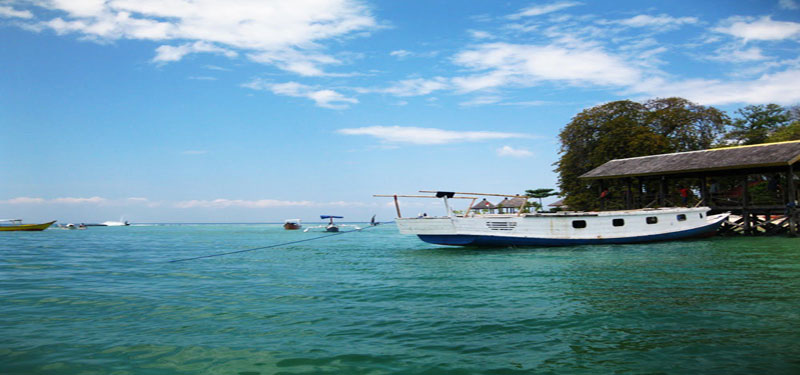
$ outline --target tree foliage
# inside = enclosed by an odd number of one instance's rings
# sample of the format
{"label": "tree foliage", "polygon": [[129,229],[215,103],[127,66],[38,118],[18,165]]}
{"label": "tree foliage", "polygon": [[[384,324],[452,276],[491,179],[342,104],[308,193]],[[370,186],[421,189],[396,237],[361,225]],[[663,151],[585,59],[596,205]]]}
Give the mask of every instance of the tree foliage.
{"label": "tree foliage", "polygon": [[682,98],[672,97],[673,98],[654,99],[646,102],[645,106],[647,110],[646,120],[649,126],[657,133],[668,139],[670,152],[690,151],[711,148],[723,132],[730,119],[724,112],[712,107],[701,106]]}
{"label": "tree foliage", "polygon": [[558,195],[560,194],[553,189],[545,188],[541,188],[537,189],[531,189],[524,191],[527,197],[535,198],[539,199],[537,210],[543,207],[542,199],[552,196]]}
{"label": "tree foliage", "polygon": [[560,133],[561,147],[561,158],[556,164],[561,192],[566,195],[565,203],[571,207],[580,208],[596,208],[596,196],[583,180],[577,177],[612,159],[633,157],[666,152],[670,150],[669,141],[666,137],[656,132],[647,124],[648,112],[644,105],[631,101],[625,100],[608,103],[585,110],[575,116]]}
{"label": "tree foliage", "polygon": [[800,121],[795,121],[790,124],[781,127],[776,130],[768,137],[767,142],[778,142],[787,141],[800,140]]}
{"label": "tree foliage", "polygon": [[729,130],[725,137],[728,141],[736,144],[749,145],[767,142],[771,134],[786,126],[791,119],[790,112],[776,104],[768,104],[766,105],[750,105],[740,109],[736,113],[740,116],[732,122]]}

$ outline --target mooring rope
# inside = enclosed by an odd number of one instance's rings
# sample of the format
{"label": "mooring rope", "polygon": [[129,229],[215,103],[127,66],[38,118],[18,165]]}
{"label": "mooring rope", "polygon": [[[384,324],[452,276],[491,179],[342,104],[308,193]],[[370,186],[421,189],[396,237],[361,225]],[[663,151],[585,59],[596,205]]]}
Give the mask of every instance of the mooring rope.
{"label": "mooring rope", "polygon": [[[247,252],[272,248],[305,242],[349,233],[361,231],[377,226],[378,225],[346,231],[341,231],[334,233],[316,237],[282,243],[261,247],[227,252],[194,257],[181,259],[171,260],[167,263],[173,263],[199,259],[215,257],[234,254]],[[386,224],[382,222],[381,224]]]}

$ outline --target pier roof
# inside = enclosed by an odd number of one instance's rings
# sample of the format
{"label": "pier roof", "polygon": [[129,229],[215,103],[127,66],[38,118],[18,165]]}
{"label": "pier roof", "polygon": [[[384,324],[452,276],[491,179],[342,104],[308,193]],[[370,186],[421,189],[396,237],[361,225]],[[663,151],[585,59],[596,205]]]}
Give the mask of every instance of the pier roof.
{"label": "pier roof", "polygon": [[774,143],[720,148],[696,151],[664,154],[612,160],[584,174],[579,178],[590,179],[615,178],[675,174],[688,174],[702,172],[732,170],[743,170],[760,168],[783,167],[791,165],[800,161],[800,140]]}

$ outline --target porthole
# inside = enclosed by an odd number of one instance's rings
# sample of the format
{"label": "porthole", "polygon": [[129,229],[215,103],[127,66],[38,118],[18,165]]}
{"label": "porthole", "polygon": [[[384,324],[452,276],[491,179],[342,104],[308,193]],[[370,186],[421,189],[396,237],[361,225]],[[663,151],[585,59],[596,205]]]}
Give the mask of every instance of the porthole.
{"label": "porthole", "polygon": [[625,223],[624,220],[625,219],[619,218],[612,220],[612,224],[615,228],[616,227],[624,226]]}
{"label": "porthole", "polygon": [[658,218],[654,216],[650,216],[652,217],[646,217],[646,223],[649,224],[654,224],[658,223]]}
{"label": "porthole", "polygon": [[685,214],[678,214],[677,216],[677,220],[679,221],[683,221],[687,220],[687,219]]}
{"label": "porthole", "polygon": [[578,229],[585,228],[587,225],[585,220],[575,220],[573,221],[572,222],[572,227]]}

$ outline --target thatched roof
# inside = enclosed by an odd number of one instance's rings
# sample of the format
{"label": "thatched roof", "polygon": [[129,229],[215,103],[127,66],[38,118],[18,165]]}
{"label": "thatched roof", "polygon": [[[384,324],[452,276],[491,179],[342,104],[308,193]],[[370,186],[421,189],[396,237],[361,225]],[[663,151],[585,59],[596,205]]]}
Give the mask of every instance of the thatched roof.
{"label": "thatched roof", "polygon": [[782,142],[745,146],[741,146],[686,152],[656,155],[612,160],[584,174],[580,178],[592,179],[629,177],[668,174],[678,174],[713,171],[787,166],[800,161],[800,141]]}
{"label": "thatched roof", "polygon": [[490,209],[494,209],[497,207],[488,201],[484,198],[483,200],[473,205],[471,209],[475,210]]}
{"label": "thatched roof", "polygon": [[523,206],[527,201],[526,197],[518,196],[520,197],[515,197],[511,199],[507,198],[507,197],[496,205],[497,208],[519,208]]}

